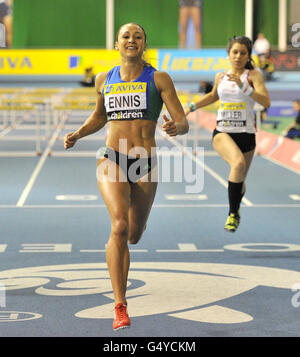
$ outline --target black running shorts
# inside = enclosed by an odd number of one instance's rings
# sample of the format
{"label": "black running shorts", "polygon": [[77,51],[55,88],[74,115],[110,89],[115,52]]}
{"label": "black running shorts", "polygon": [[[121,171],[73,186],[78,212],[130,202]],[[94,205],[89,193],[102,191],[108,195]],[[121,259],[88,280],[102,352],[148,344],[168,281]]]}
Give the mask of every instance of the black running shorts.
{"label": "black running shorts", "polygon": [[132,183],[136,183],[136,182],[147,174],[150,173],[153,168],[157,166],[157,158],[156,156],[144,158],[133,158],[114,150],[107,146],[103,148],[101,153],[99,157],[104,157],[116,163],[122,170],[127,177],[128,182]]}
{"label": "black running shorts", "polygon": [[[225,133],[227,134],[231,137],[243,153],[245,153],[254,150],[256,146],[256,138],[254,133]],[[221,132],[216,129],[213,132],[212,136],[214,139],[214,136],[223,132]]]}

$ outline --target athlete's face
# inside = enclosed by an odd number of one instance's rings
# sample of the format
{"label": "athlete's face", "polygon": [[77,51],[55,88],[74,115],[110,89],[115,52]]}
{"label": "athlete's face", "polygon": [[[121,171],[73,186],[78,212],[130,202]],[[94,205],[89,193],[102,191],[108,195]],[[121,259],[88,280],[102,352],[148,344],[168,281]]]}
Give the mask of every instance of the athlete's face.
{"label": "athlete's face", "polygon": [[233,44],[229,52],[229,59],[233,67],[239,69],[245,68],[247,61],[248,63],[249,57],[249,56],[247,48],[244,44],[241,44],[237,42]]}
{"label": "athlete's face", "polygon": [[116,49],[119,50],[121,55],[128,57],[141,57],[146,48],[146,42],[144,33],[142,29],[138,26],[134,24],[128,24],[121,27],[119,32],[118,37],[116,44]]}
{"label": "athlete's face", "polygon": [[296,112],[300,111],[300,103],[296,102],[298,101],[293,101],[293,108]]}

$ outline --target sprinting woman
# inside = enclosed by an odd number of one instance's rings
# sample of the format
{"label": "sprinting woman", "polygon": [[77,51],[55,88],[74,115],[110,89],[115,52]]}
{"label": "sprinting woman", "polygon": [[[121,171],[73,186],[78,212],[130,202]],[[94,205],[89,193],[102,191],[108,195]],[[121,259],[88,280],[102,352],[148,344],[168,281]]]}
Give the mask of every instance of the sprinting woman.
{"label": "sprinting woman", "polygon": [[190,103],[189,107],[185,110],[186,115],[195,110],[206,106],[220,100],[220,105],[218,111],[215,130],[213,132],[213,147],[221,157],[224,160],[230,165],[230,171],[228,179],[228,188],[229,210],[228,216],[224,227],[226,231],[235,232],[239,225],[240,221],[240,204],[246,189],[245,182],[248,171],[254,155],[256,144],[255,137],[256,127],[255,129],[254,105],[255,101],[267,109],[270,105],[270,99],[261,73],[253,67],[251,56],[252,50],[252,42],[248,37],[241,36],[231,38],[228,44],[227,50],[231,68],[228,72],[216,74],[214,87],[211,92],[205,95],[196,103]]}
{"label": "sprinting woman", "polygon": [[146,227],[146,223],[154,200],[157,187],[156,171],[157,167],[155,133],[158,118],[164,102],[171,117],[169,120],[165,114],[162,128],[168,135],[173,136],[184,134],[188,132],[188,124],[181,104],[177,96],[173,82],[167,73],[160,72],[144,61],[143,56],[146,46],[146,33],[140,25],[133,23],[127,23],[118,30],[115,46],[120,53],[121,65],[113,68],[107,73],[101,73],[96,77],[95,86],[98,94],[95,110],[82,126],[76,131],[65,136],[64,143],[66,149],[72,147],[78,139],[96,132],[105,126],[108,121],[110,126],[106,144],[97,162],[97,172],[98,186],[109,213],[111,221],[111,231],[106,250],[106,258],[114,295],[115,305],[115,318],[113,322],[114,330],[130,326],[131,322],[127,311],[126,290],[130,259],[128,247],[128,242],[135,245],[139,241]]}

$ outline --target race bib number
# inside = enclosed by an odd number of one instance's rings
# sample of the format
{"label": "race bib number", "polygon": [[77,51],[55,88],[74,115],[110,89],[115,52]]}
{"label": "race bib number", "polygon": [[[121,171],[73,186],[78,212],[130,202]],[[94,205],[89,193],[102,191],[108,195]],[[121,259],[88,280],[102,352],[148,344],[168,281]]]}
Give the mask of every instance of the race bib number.
{"label": "race bib number", "polygon": [[221,102],[220,105],[218,115],[217,123],[219,127],[242,127],[246,126],[246,103],[244,102],[232,103]]}
{"label": "race bib number", "polygon": [[147,110],[147,97],[146,95],[147,83],[143,82],[130,82],[124,83],[109,84],[104,87],[105,105],[106,111],[110,120],[135,119],[145,119]]}

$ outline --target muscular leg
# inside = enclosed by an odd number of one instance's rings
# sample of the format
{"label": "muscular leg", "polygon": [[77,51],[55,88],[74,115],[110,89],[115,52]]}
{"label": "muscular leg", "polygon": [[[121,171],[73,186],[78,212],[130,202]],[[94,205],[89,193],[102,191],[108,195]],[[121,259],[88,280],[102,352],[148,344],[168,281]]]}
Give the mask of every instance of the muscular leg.
{"label": "muscular leg", "polygon": [[[157,182],[155,173],[153,182],[149,179],[143,178],[136,183],[130,184],[127,182],[112,182],[108,179],[108,169],[100,171],[99,169],[97,174],[99,189],[108,209],[111,219],[112,229],[107,246],[106,255],[108,267],[112,283],[116,304],[120,302],[126,303],[126,295],[127,281],[130,262],[129,250],[128,249],[127,240],[132,244],[136,244],[140,239],[145,229],[146,224],[154,199],[157,187]],[[102,159],[110,168],[114,167],[114,172],[118,172],[119,167],[107,159]],[[115,179],[118,181],[120,175],[116,174]],[[151,173],[158,169],[154,168]]]}
{"label": "muscular leg", "polygon": [[[146,224],[152,205],[155,195],[156,191],[157,183],[143,183],[139,181],[138,183],[131,184],[131,192],[130,205],[128,209],[128,234],[127,239],[130,244],[137,244],[146,228]],[[128,247],[127,245],[123,260],[123,270],[122,274],[123,284],[123,293],[125,301],[126,302],[125,296],[126,292],[128,275],[130,263],[130,257]]]}
{"label": "muscular leg", "polygon": [[157,182],[146,182],[138,181],[137,183],[132,185],[131,198],[131,202],[128,214],[129,218],[129,230],[128,239],[129,243],[134,244],[138,243],[145,229],[147,220],[155,197],[157,186]]}
{"label": "muscular leg", "polygon": [[127,241],[128,237],[129,223],[128,214],[130,203],[131,188],[129,182],[119,182],[118,166],[109,160],[101,159],[99,167],[105,162],[111,169],[113,168],[117,171],[116,180],[111,180],[109,179],[107,170],[97,171],[98,185],[101,194],[110,214],[111,222],[111,232],[106,249],[106,258],[116,304],[121,303],[126,304],[126,293],[128,269],[129,269],[129,254]]}
{"label": "muscular leg", "polygon": [[246,162],[245,158],[243,154],[237,145],[234,141],[228,134],[224,133],[218,133],[213,140],[213,147],[217,152],[230,166],[230,171],[229,175],[228,180],[232,182],[243,182],[245,178],[247,171]]}

